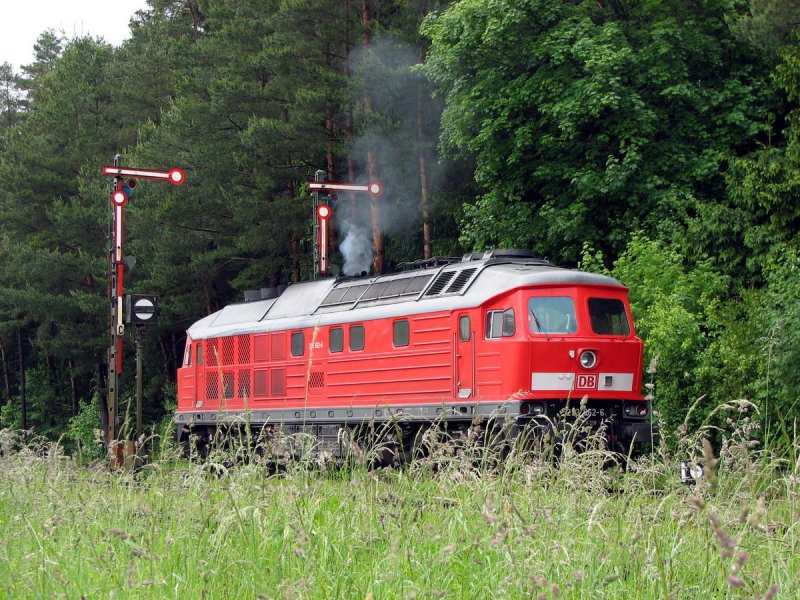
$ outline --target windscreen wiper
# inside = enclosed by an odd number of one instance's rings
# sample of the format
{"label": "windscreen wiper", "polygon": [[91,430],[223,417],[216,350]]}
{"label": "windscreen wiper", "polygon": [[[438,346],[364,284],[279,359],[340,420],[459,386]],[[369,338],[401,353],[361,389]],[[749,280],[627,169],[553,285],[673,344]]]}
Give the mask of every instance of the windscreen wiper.
{"label": "windscreen wiper", "polygon": [[533,309],[531,309],[530,312],[534,322],[540,333],[545,333],[547,340],[550,341],[550,337],[549,332],[545,331],[543,327],[541,325]]}

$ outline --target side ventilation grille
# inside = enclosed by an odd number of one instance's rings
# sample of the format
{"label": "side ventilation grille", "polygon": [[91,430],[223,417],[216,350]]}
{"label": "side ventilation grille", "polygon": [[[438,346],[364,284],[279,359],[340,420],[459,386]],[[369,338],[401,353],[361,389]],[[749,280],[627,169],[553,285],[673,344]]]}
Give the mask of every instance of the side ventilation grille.
{"label": "side ventilation grille", "polygon": [[324,374],[321,372],[311,372],[309,378],[309,388],[320,388],[324,387]]}

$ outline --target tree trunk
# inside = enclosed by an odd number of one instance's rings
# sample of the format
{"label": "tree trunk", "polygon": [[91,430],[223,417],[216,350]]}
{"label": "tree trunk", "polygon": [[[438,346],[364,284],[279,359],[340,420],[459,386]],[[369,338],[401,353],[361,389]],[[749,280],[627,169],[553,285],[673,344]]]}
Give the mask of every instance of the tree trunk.
{"label": "tree trunk", "polygon": [[206,302],[206,315],[210,315],[213,311],[212,312],[211,299],[211,295],[210,290],[208,284],[204,281],[203,288],[204,294]]}
{"label": "tree trunk", "polygon": [[[326,158],[326,177],[328,181],[336,181],[335,170],[335,163],[336,159],[334,150],[335,144],[335,132],[334,111],[332,107],[326,108],[326,135],[327,139]],[[335,213],[333,213],[332,218],[329,224],[329,238],[330,248],[334,248],[338,247],[337,230],[335,223]],[[329,71],[333,69],[333,61],[332,52],[329,47],[326,47],[326,67]]]}
{"label": "tree trunk", "polygon": [[196,0],[187,0],[187,7],[189,11],[191,16],[192,26],[192,38],[196,41],[199,32],[200,26],[200,18],[198,6]]}
{"label": "tree trunk", "polygon": [[103,379],[104,364],[98,363],[97,362],[95,375],[96,381],[96,388],[99,400],[101,426],[103,433],[103,439],[108,441],[109,433],[108,406],[107,395]]}
{"label": "tree trunk", "polygon": [[[428,187],[427,166],[427,147],[424,123],[424,101],[425,97],[423,84],[421,80],[418,84],[417,105],[417,121],[418,129],[417,134],[420,183],[420,196],[423,225],[423,257],[429,260],[432,256],[430,212]],[[419,64],[423,63],[425,59],[425,47],[421,46],[419,52]]]}
{"label": "tree trunk", "polygon": [[326,157],[327,177],[328,181],[335,181],[335,159],[334,146],[335,140],[334,117],[334,112],[332,108],[328,108],[326,111],[326,128],[327,144]]}
{"label": "tree trunk", "polygon": [[[297,282],[301,281],[301,269],[299,257],[300,248],[299,239],[297,232],[293,232],[291,236],[290,248],[292,271],[292,281]],[[297,197],[297,190],[293,179],[290,179],[287,190],[289,198],[293,199]]]}
{"label": "tree trunk", "polygon": [[3,379],[4,383],[4,398],[6,402],[10,400],[11,396],[11,388],[10,383],[9,368],[6,355],[4,346],[0,342],[0,354],[2,358]]}
{"label": "tree trunk", "polygon": [[162,354],[163,360],[163,371],[165,378],[170,379],[169,366],[169,353],[165,342],[163,336],[158,336],[159,343]]}
{"label": "tree trunk", "polygon": [[172,361],[172,373],[177,373],[177,369],[182,366],[182,362],[183,352],[184,348],[177,345],[179,343],[175,335],[174,330],[171,334],[171,343],[172,351],[171,355]]}
{"label": "tree trunk", "polygon": [[67,360],[70,383],[71,402],[72,412],[72,417],[77,416],[79,410],[79,406],[77,394],[77,388],[74,371],[75,366],[74,362],[71,358]]}
{"label": "tree trunk", "polygon": [[[353,108],[353,103],[348,101],[345,111],[345,124],[344,128],[347,145],[349,149],[347,156],[347,182],[355,182],[357,174],[357,167],[355,158],[353,154],[353,146],[352,141],[354,137]],[[343,73],[348,81],[351,75],[350,68],[350,52],[352,47],[350,34],[349,19],[345,37],[344,50]],[[354,223],[357,214],[354,194],[348,193],[347,198],[350,209],[349,219]],[[350,4],[350,0],[347,0],[346,6],[349,14]]]}
{"label": "tree trunk", "polygon": [[[384,238],[381,225],[380,204],[371,197],[370,202],[370,215],[373,243],[373,271],[376,275],[383,274],[385,254]],[[371,46],[372,38],[370,24],[370,11],[369,0],[363,0],[361,13],[362,21],[362,40],[364,49],[368,50]],[[374,181],[378,179],[378,170],[377,155],[371,144],[367,150],[367,171],[369,181]],[[367,87],[364,92],[364,102],[367,115],[371,114],[374,110],[373,99],[370,91]]]}
{"label": "tree trunk", "polygon": [[21,401],[21,410],[22,430],[28,430],[27,405],[25,378],[25,368],[21,332],[21,328],[17,327],[17,334],[18,349],[19,361],[19,369],[20,381],[19,386]]}
{"label": "tree trunk", "polygon": [[292,281],[296,283],[301,280],[301,274],[299,261],[298,257],[299,249],[299,244],[298,237],[296,233],[292,233],[291,240],[292,268]]}

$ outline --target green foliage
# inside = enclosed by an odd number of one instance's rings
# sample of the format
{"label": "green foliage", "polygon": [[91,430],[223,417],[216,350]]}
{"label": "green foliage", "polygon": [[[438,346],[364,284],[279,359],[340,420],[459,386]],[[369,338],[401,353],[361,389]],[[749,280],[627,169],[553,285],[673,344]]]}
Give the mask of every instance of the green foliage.
{"label": "green foliage", "polygon": [[18,431],[22,429],[21,407],[18,398],[12,398],[0,408],[0,427],[14,431]]}
{"label": "green foliage", "polygon": [[81,403],[78,415],[70,417],[66,436],[75,446],[75,454],[85,461],[93,461],[101,459],[105,454],[103,435],[101,428],[100,413],[100,405],[98,393],[94,393],[89,401]]}
{"label": "green foliage", "polygon": [[[679,428],[692,408],[688,427],[693,428],[706,423],[717,407],[728,401],[743,398],[756,402],[759,420],[764,421],[764,436],[768,443],[787,448],[790,442],[789,429],[791,420],[796,413],[800,383],[795,366],[800,358],[800,332],[796,325],[800,319],[800,260],[795,249],[776,246],[772,254],[764,288],[743,290],[731,296],[730,278],[720,273],[710,260],[693,264],[677,252],[637,233],[609,273],[630,287],[631,304],[638,333],[645,342],[645,365],[650,373],[644,378],[654,385],[654,400],[669,435]],[[602,265],[602,258],[588,248],[584,249],[586,267]]]}
{"label": "green foliage", "polygon": [[796,367],[800,362],[800,248],[787,246],[776,246],[770,256],[766,271],[766,286],[759,298],[760,302],[753,306],[751,321],[756,331],[760,332],[758,347],[761,357],[759,364],[758,394],[764,408],[768,432],[782,439],[785,445],[789,440],[793,417],[797,415],[800,402],[800,373]]}
{"label": "green foliage", "polygon": [[796,0],[752,0],[748,3],[749,12],[733,16],[732,28],[740,38],[762,50],[774,64],[779,62],[780,54],[800,28],[800,24],[796,17],[800,12],[800,2]]}
{"label": "green foliage", "polygon": [[721,170],[730,156],[740,152],[765,125],[767,78],[756,67],[757,57],[735,43],[722,18],[731,7],[723,1],[689,6],[682,2],[621,4],[557,3],[534,0],[473,0],[457,3],[444,13],[429,17],[422,29],[433,41],[424,69],[445,99],[441,147],[453,153],[476,157],[475,179],[485,193],[463,214],[462,241],[466,246],[509,245],[536,248],[540,253],[575,262],[582,240],[613,255],[624,249],[628,233],[643,227],[652,234],[664,226],[663,221],[685,218],[670,199],[683,195],[696,196],[700,204],[715,200],[722,188]]}
{"label": "green foliage", "polygon": [[[33,368],[26,370],[26,403],[28,428],[38,435],[56,439],[63,433],[65,424],[69,416],[68,409],[68,404],[62,400],[68,396],[64,378],[58,373],[48,373],[44,365],[38,365]],[[2,416],[1,421],[3,427],[15,429],[22,429],[22,405],[21,396],[14,396],[2,409]]]}
{"label": "green foliage", "polygon": [[634,235],[626,250],[614,264],[611,274],[630,287],[631,308],[636,322],[637,333],[645,340],[645,366],[652,366],[652,382],[655,386],[655,405],[665,422],[667,433],[673,432],[684,419],[690,406],[700,397],[706,399],[695,413],[694,425],[700,423],[709,412],[720,403],[721,398],[715,393],[714,383],[715,377],[702,376],[707,369],[718,373],[722,367],[714,350],[714,341],[720,334],[719,311],[728,283],[725,277],[715,272],[708,261],[687,268],[684,257],[660,243],[649,239],[640,233]]}

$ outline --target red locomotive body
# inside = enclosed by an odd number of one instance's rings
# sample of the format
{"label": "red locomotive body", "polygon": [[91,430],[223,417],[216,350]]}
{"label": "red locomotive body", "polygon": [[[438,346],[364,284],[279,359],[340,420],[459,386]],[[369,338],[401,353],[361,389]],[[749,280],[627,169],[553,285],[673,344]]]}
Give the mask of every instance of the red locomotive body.
{"label": "red locomotive body", "polygon": [[459,262],[383,276],[355,279],[328,279],[291,285],[278,297],[231,305],[195,323],[189,330],[184,362],[178,373],[178,406],[175,418],[181,435],[191,431],[208,437],[221,422],[246,418],[251,425],[279,425],[289,432],[309,431],[330,444],[341,437],[341,429],[396,420],[409,437],[434,422],[466,427],[477,418],[512,420],[519,429],[532,422],[552,421],[569,402],[575,408],[581,400],[607,424],[607,438],[619,449],[652,441],[649,403],[641,396],[642,342],[634,333],[626,288],[610,277],[563,269],[514,251],[494,251],[481,256],[469,255]]}

